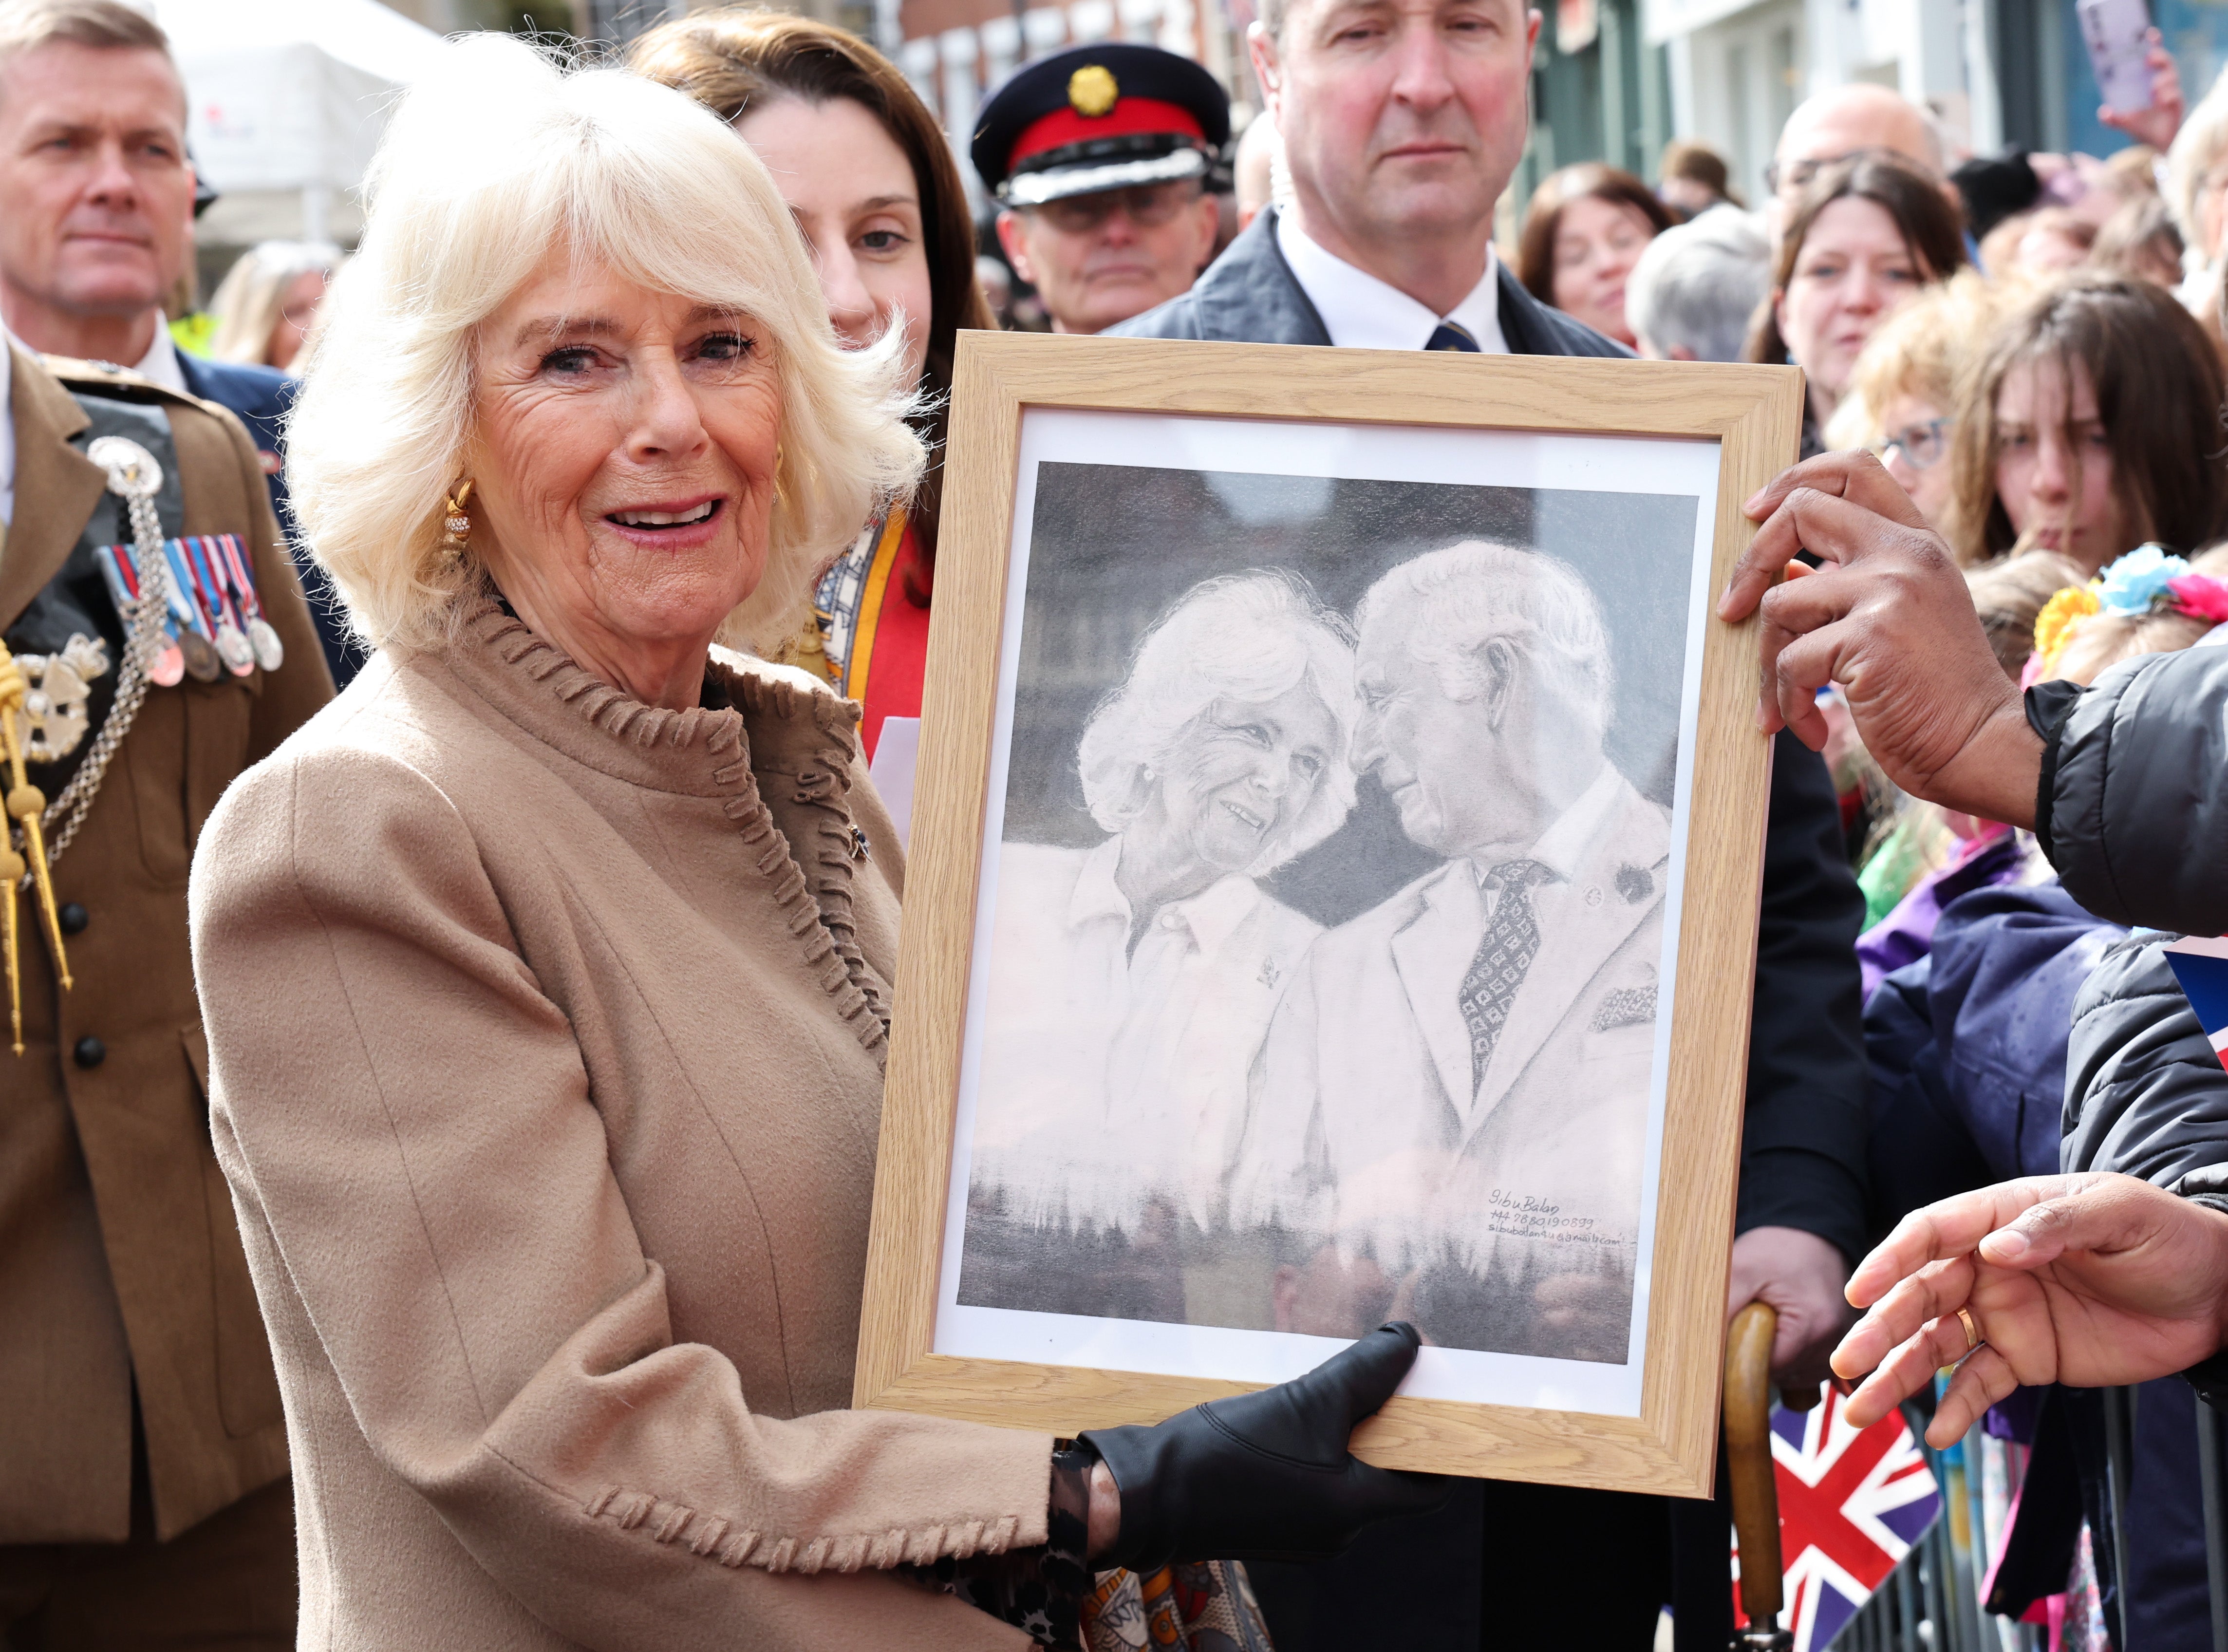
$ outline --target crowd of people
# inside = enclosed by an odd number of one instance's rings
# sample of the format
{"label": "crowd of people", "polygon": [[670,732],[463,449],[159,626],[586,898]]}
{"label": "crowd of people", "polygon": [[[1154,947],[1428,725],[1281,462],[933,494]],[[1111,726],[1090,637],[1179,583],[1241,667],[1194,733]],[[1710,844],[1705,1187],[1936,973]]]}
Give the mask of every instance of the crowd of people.
{"label": "crowd of people", "polygon": [[[2160,1648],[2210,1644],[2195,1406],[2228,1395],[2228,1074],[2174,976],[2160,934],[2218,934],[2228,633],[2227,79],[2190,107],[2163,48],[2119,156],[1962,156],[1934,115],[1878,86],[1822,92],[1789,118],[1755,210],[1706,145],[1672,144],[1655,182],[1594,163],[1549,176],[1498,247],[1495,216],[1525,147],[1536,16],[1515,0],[1264,0],[1248,42],[1264,110],[1235,136],[1223,86],[1194,63],[1144,44],[1073,46],[1021,67],[984,104],[968,156],[996,208],[978,227],[951,144],[896,66],[841,29],[746,7],[675,19],[596,67],[481,35],[392,112],[356,248],[269,242],[240,259],[182,349],[167,323],[194,256],[183,86],[161,30],[119,0],[0,3],[0,301],[8,414],[0,450],[0,751],[8,759],[11,1042],[0,1156],[0,1646],[349,1645],[1117,1646],[1449,1647],[1565,1639],[1577,1600],[1597,1646],[1723,1646],[1731,1629],[1723,1503],[1382,1472],[1345,1450],[1416,1357],[1417,1332],[1391,1324],[1295,1383],[1076,1441],[850,1405],[906,860],[901,819],[921,720],[957,336],[1007,319],[1072,334],[1798,366],[1806,377],[1801,462],[1747,505],[1760,528],[1719,611],[1762,617],[1771,773],[1728,1312],[1769,1303],[1782,1391],[1853,1381],[1852,1421],[1911,1404],[1945,1445],[1981,1419],[2035,1452],[1988,1606],[2014,1617],[2054,1594]],[[2144,1384],[2132,1486],[2108,1484],[2099,1385]]]}

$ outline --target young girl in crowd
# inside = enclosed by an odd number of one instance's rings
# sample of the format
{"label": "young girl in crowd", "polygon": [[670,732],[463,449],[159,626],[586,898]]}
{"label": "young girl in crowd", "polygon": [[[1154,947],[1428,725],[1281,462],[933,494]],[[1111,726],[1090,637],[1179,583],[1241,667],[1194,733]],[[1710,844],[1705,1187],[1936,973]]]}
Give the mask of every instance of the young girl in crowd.
{"label": "young girl in crowd", "polygon": [[812,248],[834,330],[848,347],[866,346],[895,323],[905,327],[909,377],[922,393],[916,427],[929,446],[932,464],[912,501],[872,524],[821,580],[815,625],[784,657],[819,670],[865,710],[861,733],[875,778],[901,827],[909,811],[939,515],[941,466],[957,331],[996,326],[976,282],[974,238],[965,194],[949,145],[932,115],[893,64],[847,31],[784,13],[739,8],[675,21],[643,35],[629,58],[634,71],[686,93],[729,122],[765,161]]}
{"label": "young girl in crowd", "polygon": [[1518,279],[1536,298],[1621,343],[1634,348],[1637,341],[1625,317],[1625,285],[1647,243],[1675,222],[1672,214],[1638,176],[1597,162],[1563,168],[1545,179],[1531,198],[1520,240],[1517,266]]}
{"label": "young girl in crowd", "polygon": [[2172,297],[2148,281],[2091,273],[2074,275],[2026,298],[2001,320],[1966,386],[1952,445],[1953,495],[1946,536],[1962,563],[1975,567],[2020,544],[2058,551],[2088,575],[2146,541],[2188,552],[2222,533],[2228,483],[2218,457],[2224,388],[2221,362],[2196,322]]}
{"label": "young girl in crowd", "polygon": [[1859,353],[1894,309],[1924,287],[1946,279],[1966,264],[1962,225],[1937,183],[1898,156],[1871,152],[1822,171],[1789,222],[1780,249],[1770,302],[1760,311],[1745,358],[1760,363],[1794,362],[1806,372],[1809,389],[1802,451],[1805,458],[1822,450],[1821,433],[1850,384]]}

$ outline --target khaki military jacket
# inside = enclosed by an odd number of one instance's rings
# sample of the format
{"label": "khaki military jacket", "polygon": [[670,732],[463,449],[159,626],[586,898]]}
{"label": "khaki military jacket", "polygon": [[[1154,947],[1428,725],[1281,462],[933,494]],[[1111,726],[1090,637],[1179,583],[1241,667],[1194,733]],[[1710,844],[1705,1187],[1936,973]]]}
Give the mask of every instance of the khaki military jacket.
{"label": "khaki military jacket", "polygon": [[229,412],[122,374],[13,352],[10,395],[18,459],[14,515],[0,554],[0,632],[7,630],[65,567],[104,493],[106,476],[69,442],[91,423],[63,382],[159,408],[166,416],[183,486],[183,534],[241,535],[266,618],[285,644],[278,670],[151,688],[76,838],[54,868],[57,901],[81,907],[82,927],[66,939],[74,989],[61,991],[45,943],[27,922],[22,942],[25,1053],[0,1059],[0,1544],[125,1540],[129,1529],[133,1389],[143,1417],[157,1534],[166,1540],[287,1471],[280,1399],[228,1193],[210,1148],[205,1048],[191,970],[187,925],[187,874],[202,826],[224,789],[331,697],[330,680],[290,559],[278,540],[256,449]]}

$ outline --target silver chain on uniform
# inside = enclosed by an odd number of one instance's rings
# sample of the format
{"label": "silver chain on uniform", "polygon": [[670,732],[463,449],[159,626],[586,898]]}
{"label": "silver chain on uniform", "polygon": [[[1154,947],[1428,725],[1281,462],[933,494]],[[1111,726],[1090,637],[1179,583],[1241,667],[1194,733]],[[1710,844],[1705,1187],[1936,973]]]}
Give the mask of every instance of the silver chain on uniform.
{"label": "silver chain on uniform", "polygon": [[106,769],[136,719],[151,681],[151,669],[167,641],[165,621],[171,598],[161,524],[153,503],[163,478],[159,463],[144,447],[125,437],[104,436],[89,443],[86,457],[107,472],[109,490],[125,500],[136,543],[139,597],[121,605],[127,633],[116,696],[108,716],[73,778],[42,815],[48,865],[58,861],[76,834],[102,782]]}

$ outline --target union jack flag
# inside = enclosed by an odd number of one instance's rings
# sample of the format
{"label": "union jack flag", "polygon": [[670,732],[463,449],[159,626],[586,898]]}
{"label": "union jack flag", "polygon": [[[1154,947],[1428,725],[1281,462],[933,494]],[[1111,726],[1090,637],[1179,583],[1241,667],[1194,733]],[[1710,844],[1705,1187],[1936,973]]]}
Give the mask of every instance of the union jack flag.
{"label": "union jack flag", "polygon": [[[1842,1420],[1842,1398],[1828,1387],[1820,1405],[1805,1413],[1774,1407],[1771,1426],[1785,1581],[1784,1626],[1790,1630],[1796,1652],[1821,1652],[1930,1526],[1942,1507],[1941,1494],[1927,1462],[1899,1412],[1860,1431]],[[1738,1578],[1738,1555],[1735,1544],[1733,1573]],[[1736,1597],[1736,1623],[1745,1625]]]}
{"label": "union jack flag", "polygon": [[2228,1066],[2228,939],[2192,937],[2168,944],[2163,949],[2180,983],[2205,1029],[2216,1055]]}

